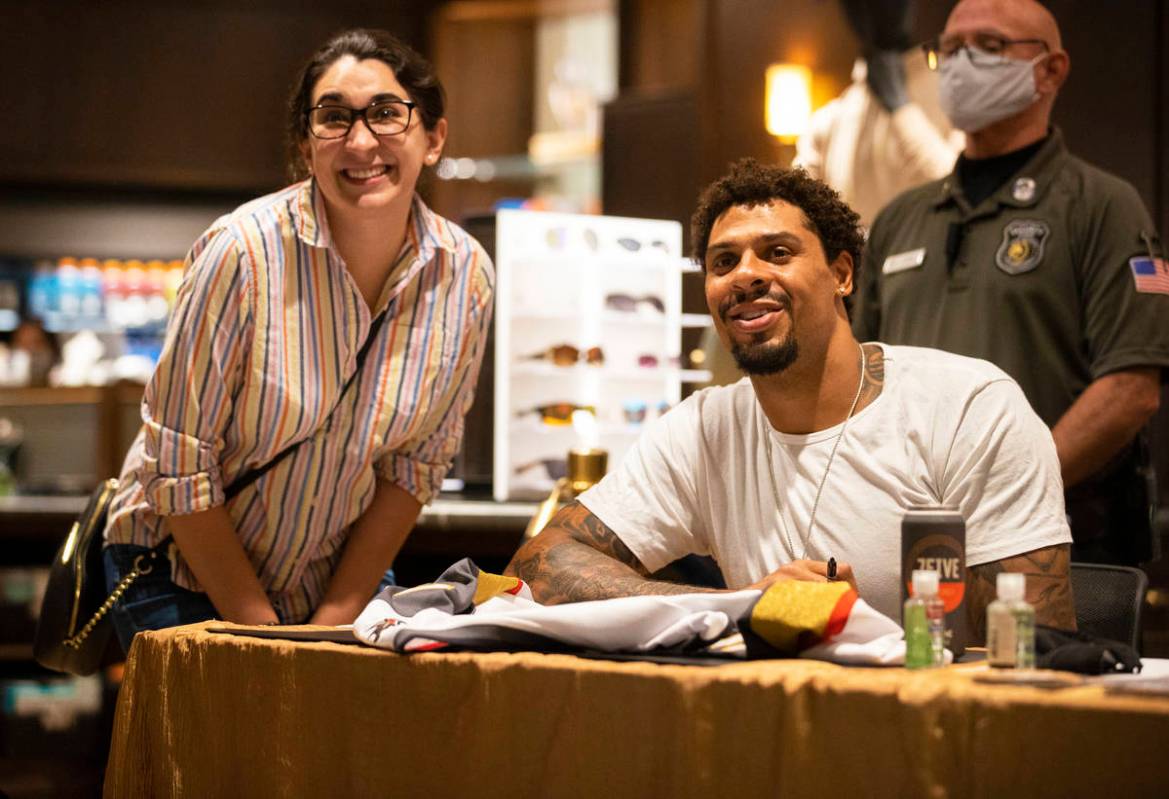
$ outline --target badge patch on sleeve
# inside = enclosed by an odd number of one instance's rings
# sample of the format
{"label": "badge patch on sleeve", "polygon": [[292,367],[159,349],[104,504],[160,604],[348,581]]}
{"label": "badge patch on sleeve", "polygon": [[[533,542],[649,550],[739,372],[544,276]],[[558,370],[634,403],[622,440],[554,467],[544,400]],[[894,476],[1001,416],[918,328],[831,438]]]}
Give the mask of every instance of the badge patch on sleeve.
{"label": "badge patch on sleeve", "polygon": [[1046,223],[1036,220],[1016,219],[1008,223],[1003,230],[1003,239],[996,253],[996,265],[1007,274],[1018,275],[1036,269],[1043,257],[1046,243],[1049,237],[1050,229]]}
{"label": "badge patch on sleeve", "polygon": [[1129,259],[1129,265],[1133,275],[1136,291],[1143,293],[1152,293],[1169,294],[1169,263],[1163,258],[1153,258],[1146,255]]}

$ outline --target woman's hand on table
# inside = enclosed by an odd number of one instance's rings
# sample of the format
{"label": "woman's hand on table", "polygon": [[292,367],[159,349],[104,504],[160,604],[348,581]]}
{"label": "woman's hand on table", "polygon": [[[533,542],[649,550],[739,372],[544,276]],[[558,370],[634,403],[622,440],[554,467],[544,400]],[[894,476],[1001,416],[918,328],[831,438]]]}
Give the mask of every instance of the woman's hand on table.
{"label": "woman's hand on table", "polygon": [[272,626],[280,624],[280,620],[269,602],[262,606],[258,605],[254,608],[249,608],[238,614],[233,618],[225,618],[225,620],[235,623],[254,626]]}
{"label": "woman's hand on table", "polygon": [[365,606],[364,603],[355,609],[329,605],[323,605],[317,608],[307,623],[315,625],[335,626],[348,624],[352,624]]}

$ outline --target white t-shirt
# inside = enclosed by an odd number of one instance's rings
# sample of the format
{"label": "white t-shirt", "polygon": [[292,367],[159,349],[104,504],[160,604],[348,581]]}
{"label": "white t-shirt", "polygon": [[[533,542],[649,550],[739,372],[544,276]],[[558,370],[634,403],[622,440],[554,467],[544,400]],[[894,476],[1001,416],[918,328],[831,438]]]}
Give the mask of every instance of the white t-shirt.
{"label": "white t-shirt", "polygon": [[[1060,472],[1053,439],[1014,381],[991,363],[924,348],[883,345],[885,382],[881,395],[849,421],[825,482],[810,540],[804,541],[817,488],[840,426],[802,436],[776,432],[766,420],[749,380],[697,392],[649,427],[617,468],[578,500],[618,535],[648,570],[654,571],[689,553],[712,555],[731,589],[746,586],[800,556],[823,561],[831,556],[854,567],[860,595],[887,617],[900,618],[900,526],[905,507],[937,503],[957,506],[966,520],[966,557],[968,567],[1071,541],[1065,514]],[[774,475],[768,472],[768,446]]]}

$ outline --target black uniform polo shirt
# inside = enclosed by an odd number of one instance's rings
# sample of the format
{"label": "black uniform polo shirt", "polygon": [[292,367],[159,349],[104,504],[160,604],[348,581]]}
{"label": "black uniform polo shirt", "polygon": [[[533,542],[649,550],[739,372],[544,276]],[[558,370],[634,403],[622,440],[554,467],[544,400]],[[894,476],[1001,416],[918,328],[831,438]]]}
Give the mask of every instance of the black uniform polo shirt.
{"label": "black uniform polo shirt", "polygon": [[1042,147],[997,191],[973,209],[967,205],[954,175],[903,193],[877,216],[867,245],[853,311],[853,330],[859,339],[932,347],[992,361],[1018,381],[1041,418],[1052,427],[1090,382],[1112,371],[1143,366],[1169,367],[1169,290],[1155,290],[1162,283],[1148,277],[1150,268],[1165,270],[1160,244],[1148,213],[1133,186],[1068,154],[1059,131],[1054,129]]}

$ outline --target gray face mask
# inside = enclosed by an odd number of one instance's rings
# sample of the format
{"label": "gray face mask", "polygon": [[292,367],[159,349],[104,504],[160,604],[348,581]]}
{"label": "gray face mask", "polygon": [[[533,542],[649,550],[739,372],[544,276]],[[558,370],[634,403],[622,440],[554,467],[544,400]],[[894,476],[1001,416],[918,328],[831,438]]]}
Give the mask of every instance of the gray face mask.
{"label": "gray face mask", "polygon": [[1042,54],[1029,61],[1016,60],[979,51],[972,57],[972,47],[963,47],[955,54],[944,59],[940,66],[940,104],[943,111],[955,127],[969,133],[977,132],[996,122],[1023,111],[1039,98],[1035,83],[1033,66],[1047,56]]}

